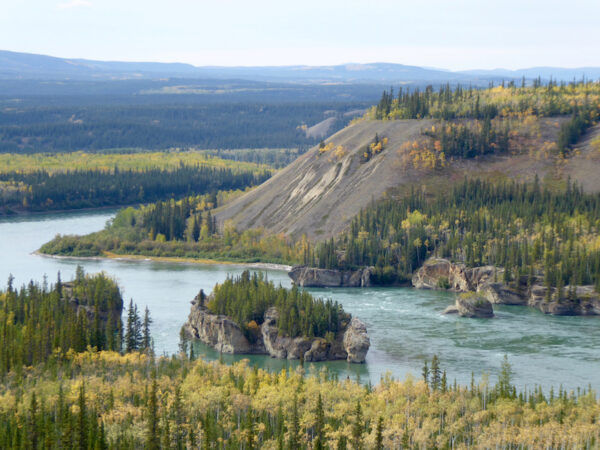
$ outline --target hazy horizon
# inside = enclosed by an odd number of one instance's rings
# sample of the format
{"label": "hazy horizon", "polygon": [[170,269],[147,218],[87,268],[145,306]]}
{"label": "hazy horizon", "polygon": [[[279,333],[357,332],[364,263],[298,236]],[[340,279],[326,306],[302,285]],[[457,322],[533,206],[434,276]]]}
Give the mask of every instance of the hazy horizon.
{"label": "hazy horizon", "polygon": [[572,68],[599,66],[600,35],[596,21],[600,13],[600,3],[589,0],[574,0],[566,9],[563,2],[509,0],[501,5],[490,6],[474,0],[451,2],[439,1],[403,3],[389,0],[366,2],[353,0],[320,2],[308,0],[300,4],[260,0],[251,3],[238,0],[226,0],[211,3],[174,0],[166,7],[160,1],[74,0],[26,0],[7,4],[0,19],[0,41],[7,50],[76,59],[134,62],[178,62],[201,66],[282,66],[297,65],[324,66],[354,63],[386,62],[447,70],[504,69],[510,70],[545,66]]}
{"label": "hazy horizon", "polygon": [[45,54],[25,52],[20,52],[10,49],[0,49],[0,51],[5,51],[17,53],[25,53],[71,60],[80,60],[110,62],[142,63],[187,64],[197,68],[206,67],[221,67],[226,68],[249,67],[324,67],[341,66],[364,65],[387,64],[396,64],[433,70],[453,72],[468,71],[503,71],[501,70],[514,71],[536,68],[543,68],[548,67],[569,69],[590,68],[600,67],[600,63],[596,65],[582,66],[553,66],[549,65],[541,66],[531,66],[511,68],[503,67],[494,67],[490,68],[472,67],[464,69],[452,69],[436,66],[411,64],[410,62],[400,63],[389,61],[367,61],[363,62],[349,61],[333,64],[303,64],[299,63],[281,64],[253,65],[249,64],[245,65],[241,64],[199,65],[184,61],[143,60],[139,59],[123,60],[114,58],[104,59],[98,59],[86,57],[74,57],[52,54]]}

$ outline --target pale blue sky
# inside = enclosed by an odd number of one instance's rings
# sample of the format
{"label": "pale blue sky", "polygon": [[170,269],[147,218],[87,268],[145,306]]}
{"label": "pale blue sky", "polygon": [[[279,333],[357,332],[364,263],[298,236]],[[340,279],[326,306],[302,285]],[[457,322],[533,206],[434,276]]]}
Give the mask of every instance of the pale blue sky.
{"label": "pale blue sky", "polygon": [[306,0],[300,1],[270,0],[4,0],[0,12],[0,49],[46,54],[57,56],[107,60],[185,62],[197,65],[279,65],[302,64],[321,65],[351,62],[388,62],[456,69],[505,67],[510,69],[544,65],[571,67],[600,66],[600,0],[518,0],[495,1],[481,0],[408,1],[398,0]]}

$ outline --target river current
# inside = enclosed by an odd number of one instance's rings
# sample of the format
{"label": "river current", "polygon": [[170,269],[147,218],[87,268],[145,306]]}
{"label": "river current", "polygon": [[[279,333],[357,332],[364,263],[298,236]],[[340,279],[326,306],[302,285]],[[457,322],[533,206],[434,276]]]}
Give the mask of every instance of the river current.
{"label": "river current", "polygon": [[[366,322],[371,340],[371,347],[364,365],[335,362],[308,364],[310,370],[319,370],[325,366],[342,378],[348,377],[376,383],[387,373],[402,380],[409,374],[419,378],[424,359],[437,354],[450,382],[469,384],[473,372],[477,381],[486,375],[492,384],[496,382],[502,358],[506,353],[513,368],[513,381],[521,388],[540,384],[546,389],[562,386],[569,389],[591,385],[600,391],[600,317],[554,317],[526,307],[512,306],[495,307],[496,318],[490,319],[470,319],[440,315],[445,307],[454,302],[454,295],[450,293],[402,288],[366,288],[362,289],[308,289],[314,295],[333,298],[342,304],[346,310]],[[215,283],[222,281],[230,274],[239,274],[245,269],[241,266],[176,264],[149,261],[91,260],[56,259],[34,255],[34,251],[57,234],[84,234],[101,229],[115,212],[103,212],[53,214],[0,219],[0,280],[3,289],[10,273],[14,276],[16,285],[20,286],[32,279],[40,282],[45,274],[53,284],[59,270],[63,280],[72,279],[78,263],[89,273],[104,271],[120,283],[126,303],[131,297],[142,310],[148,305],[154,322],[152,329],[157,354],[172,354],[178,350],[179,331],[189,312],[190,302],[200,289],[210,292]],[[228,362],[246,358],[260,367],[275,370],[298,364],[262,356],[238,356],[224,355],[223,359]],[[264,270],[270,279],[285,286],[292,284],[284,271]],[[196,353],[207,359],[219,358],[216,352],[201,344],[196,344]]]}

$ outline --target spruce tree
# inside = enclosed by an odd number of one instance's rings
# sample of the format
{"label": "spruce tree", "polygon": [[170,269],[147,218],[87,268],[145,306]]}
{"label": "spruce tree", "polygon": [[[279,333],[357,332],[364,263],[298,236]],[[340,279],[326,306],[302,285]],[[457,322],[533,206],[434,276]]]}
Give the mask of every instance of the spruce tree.
{"label": "spruce tree", "polygon": [[441,372],[437,355],[434,355],[432,359],[431,366],[431,381],[430,385],[433,390],[437,390],[440,388],[441,380]]}
{"label": "spruce tree", "polygon": [[29,409],[29,416],[28,427],[29,439],[31,444],[31,448],[36,449],[38,446],[39,435],[38,416],[38,407],[37,398],[34,390],[31,397]]}
{"label": "spruce tree", "polygon": [[314,450],[324,450],[324,436],[323,432],[324,424],[324,414],[322,398],[321,393],[319,392],[315,414],[316,418],[315,427],[315,432],[316,438],[314,446]]}
{"label": "spruce tree", "polygon": [[79,449],[83,450],[87,449],[88,441],[88,420],[86,400],[85,391],[85,385],[86,384],[82,383],[79,390],[78,400],[78,404],[79,410],[77,418],[77,437]]}
{"label": "spruce tree", "polygon": [[135,316],[136,312],[134,308],[133,299],[131,299],[130,302],[127,315],[127,319],[125,333],[125,352],[131,352],[137,350],[137,346],[135,326],[136,318]]}
{"label": "spruce tree", "polygon": [[138,310],[137,304],[134,304],[134,331],[135,349],[137,350],[141,349],[143,342],[143,331],[142,322]]}
{"label": "spruce tree", "polygon": [[360,401],[357,401],[355,410],[354,415],[354,422],[352,428],[352,445],[353,449],[357,450],[361,450],[363,447],[363,440],[364,428],[365,428]]}
{"label": "spruce tree", "polygon": [[509,362],[506,354],[505,353],[501,366],[501,371],[499,377],[498,387],[500,392],[500,397],[507,397],[512,389],[511,382],[512,372],[512,368]]}
{"label": "spruce tree", "polygon": [[293,400],[292,419],[289,438],[288,447],[291,450],[300,450],[300,426],[299,422],[298,401],[297,395],[295,395]]}
{"label": "spruce tree", "polygon": [[375,449],[378,450],[382,450],[384,449],[383,442],[383,418],[381,415],[378,420],[376,432],[375,445]]}
{"label": "spruce tree", "polygon": [[150,316],[149,308],[146,306],[144,316],[142,330],[143,335],[142,336],[142,349],[149,352],[152,348],[151,336],[150,331],[150,326],[153,322]]}
{"label": "spruce tree", "polygon": [[192,238],[194,242],[198,242],[200,235],[200,220],[198,216],[194,216],[193,220],[192,233]]}
{"label": "spruce tree", "polygon": [[160,437],[158,410],[158,392],[156,368],[152,370],[152,383],[147,404],[147,420],[146,441],[145,448],[152,450],[158,450],[159,446],[159,435]]}
{"label": "spruce tree", "polygon": [[347,450],[347,439],[345,435],[341,434],[338,439],[336,447],[336,450]]}
{"label": "spruce tree", "polygon": [[430,373],[427,362],[426,360],[422,369],[422,375],[423,379],[427,385],[429,382],[429,375]]}

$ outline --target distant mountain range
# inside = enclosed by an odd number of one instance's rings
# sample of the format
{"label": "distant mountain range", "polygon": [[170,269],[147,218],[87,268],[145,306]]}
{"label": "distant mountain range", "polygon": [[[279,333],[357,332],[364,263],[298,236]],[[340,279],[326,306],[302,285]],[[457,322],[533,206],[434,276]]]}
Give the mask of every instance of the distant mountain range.
{"label": "distant mountain range", "polygon": [[600,67],[569,68],[543,67],[515,70],[496,69],[492,70],[474,70],[454,72],[438,69],[388,63],[350,64],[327,66],[284,66],[240,67],[196,66],[180,63],[132,62],[119,62],[61,58],[49,56],[0,50],[0,79],[59,80],[109,80],[132,79],[181,78],[196,79],[205,78],[220,79],[240,79],[260,81],[306,83],[335,83],[408,84],[428,82],[435,83],[454,82],[481,84],[485,82],[507,79],[534,78],[540,76],[544,79],[551,78],[568,81],[584,77],[591,79],[600,79]]}

